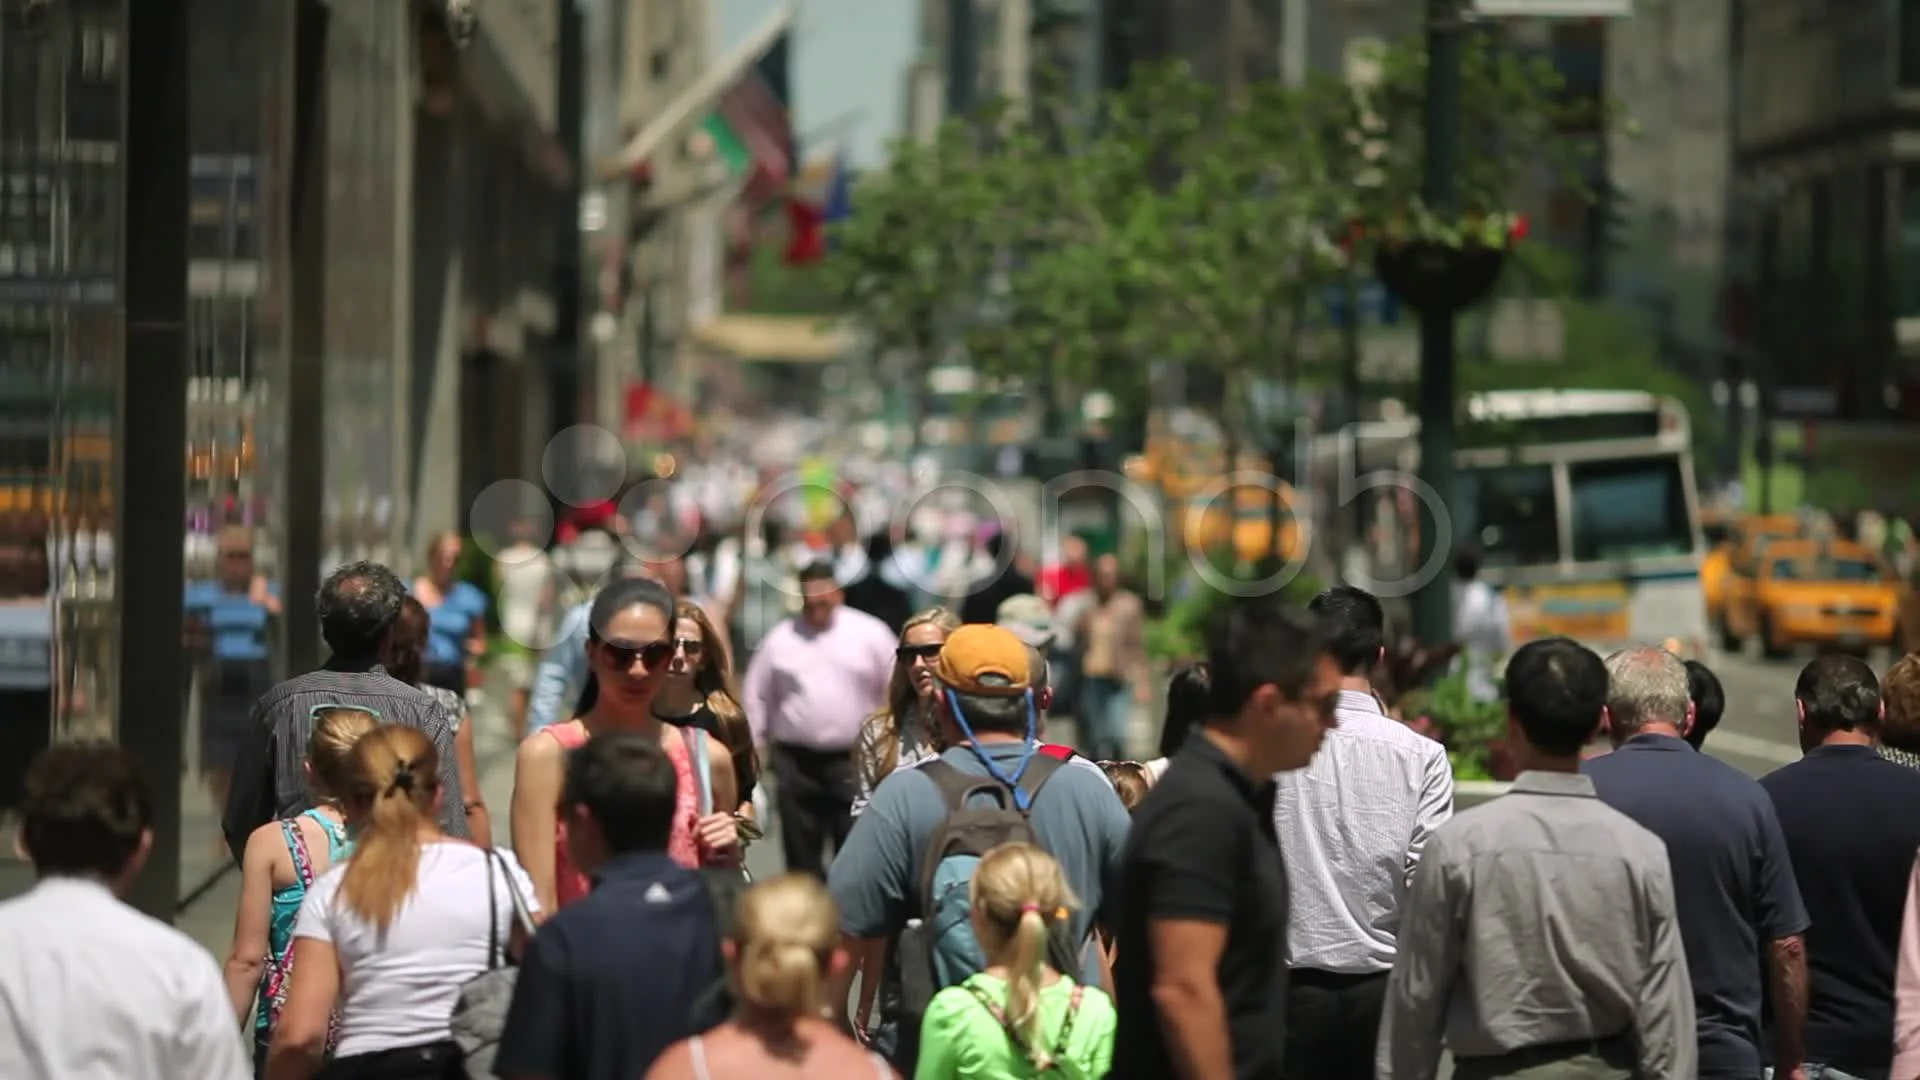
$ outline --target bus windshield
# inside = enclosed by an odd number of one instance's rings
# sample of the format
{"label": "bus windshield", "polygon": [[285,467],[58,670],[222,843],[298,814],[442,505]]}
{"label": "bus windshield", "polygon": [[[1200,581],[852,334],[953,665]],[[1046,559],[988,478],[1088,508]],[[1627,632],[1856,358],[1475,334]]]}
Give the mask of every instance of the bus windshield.
{"label": "bus windshield", "polygon": [[1483,565],[1490,568],[1513,567],[1555,563],[1559,560],[1559,542],[1554,502],[1552,467],[1545,464],[1465,469],[1458,474],[1457,507],[1454,525],[1456,543],[1476,545],[1481,551]]}
{"label": "bus windshield", "polygon": [[1575,562],[1685,555],[1694,549],[1680,458],[1672,454],[1652,457],[1569,463],[1568,472],[1572,504],[1572,555]]}

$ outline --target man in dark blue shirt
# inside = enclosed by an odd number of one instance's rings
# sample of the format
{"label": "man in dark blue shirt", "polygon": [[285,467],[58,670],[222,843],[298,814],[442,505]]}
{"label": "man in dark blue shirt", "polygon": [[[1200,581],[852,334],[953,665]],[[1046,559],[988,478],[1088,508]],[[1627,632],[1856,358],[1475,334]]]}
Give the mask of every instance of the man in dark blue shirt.
{"label": "man in dark blue shirt", "polygon": [[1680,659],[1662,649],[1645,647],[1622,651],[1609,658],[1609,729],[1615,752],[1584,764],[1600,798],[1660,837],[1667,846],[1675,887],[1675,898],[1695,999],[1699,1030],[1699,1080],[1753,1080],[1762,1074],[1761,1023],[1763,1000],[1770,1000],[1778,1076],[1797,1079],[1802,1064],[1807,982],[1804,936],[1809,924],[1771,800],[1755,781],[1683,741],[1693,717],[1686,670]]}
{"label": "man in dark blue shirt", "polygon": [[1794,689],[1804,758],[1769,775],[1760,782],[1773,801],[1812,924],[1807,935],[1810,992],[1805,1040],[1808,1061],[1865,1080],[1886,1080],[1892,1061],[1895,964],[1913,853],[1920,848],[1920,772],[1880,758],[1873,743],[1882,715],[1880,687],[1869,664],[1856,658],[1832,655],[1818,658],[1804,668]]}
{"label": "man in dark blue shirt", "polygon": [[645,1075],[653,1061],[672,1044],[720,1023],[725,997],[714,993],[723,976],[715,906],[697,871],[678,866],[665,854],[677,796],[673,765],[656,743],[634,734],[599,735],[569,755],[561,807],[573,861],[593,878],[592,892],[546,921],[527,946],[495,1061],[495,1074],[507,1080],[628,1080]]}

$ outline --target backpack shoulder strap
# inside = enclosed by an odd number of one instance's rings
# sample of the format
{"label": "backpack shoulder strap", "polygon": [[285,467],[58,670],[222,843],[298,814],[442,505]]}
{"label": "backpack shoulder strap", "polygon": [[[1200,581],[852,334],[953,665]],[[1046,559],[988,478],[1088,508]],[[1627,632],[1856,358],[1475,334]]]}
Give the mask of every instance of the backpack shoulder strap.
{"label": "backpack shoulder strap", "polygon": [[965,807],[967,797],[982,786],[996,788],[1002,786],[990,776],[977,776],[966,773],[939,757],[935,757],[916,767],[930,778],[941,793],[949,814],[956,813]]}
{"label": "backpack shoulder strap", "polygon": [[1065,760],[1045,753],[1035,753],[1029,760],[1019,779],[1019,787],[1026,794],[1029,806],[1044,784],[1065,765]]}
{"label": "backpack shoulder strap", "polygon": [[1065,1057],[1072,1034],[1075,1021],[1084,997],[1085,986],[1075,980],[1069,1003],[1057,1040],[1054,1057],[1061,1060]]}

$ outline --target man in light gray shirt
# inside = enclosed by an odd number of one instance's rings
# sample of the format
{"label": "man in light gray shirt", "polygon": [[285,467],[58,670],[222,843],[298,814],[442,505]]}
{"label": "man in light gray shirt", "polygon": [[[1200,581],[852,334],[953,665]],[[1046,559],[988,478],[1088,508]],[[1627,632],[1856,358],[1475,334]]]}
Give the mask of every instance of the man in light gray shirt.
{"label": "man in light gray shirt", "polygon": [[1379,1033],[1378,1080],[1433,1080],[1444,1044],[1455,1056],[1455,1080],[1552,1076],[1557,1080],[1694,1080],[1698,1070],[1694,1006],[1665,845],[1654,834],[1602,803],[1579,767],[1580,754],[1602,725],[1608,690],[1608,672],[1597,654],[1560,637],[1529,643],[1507,664],[1508,737],[1522,771],[1508,795],[1460,814],[1436,831],[1424,852],[1402,915],[1399,945]]}

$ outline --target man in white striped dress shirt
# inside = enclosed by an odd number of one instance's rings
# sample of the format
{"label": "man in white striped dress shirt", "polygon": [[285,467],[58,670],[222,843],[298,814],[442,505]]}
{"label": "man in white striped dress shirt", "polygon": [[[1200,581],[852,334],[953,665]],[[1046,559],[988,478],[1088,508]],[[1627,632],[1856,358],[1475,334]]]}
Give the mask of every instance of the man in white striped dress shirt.
{"label": "man in white striped dress shirt", "polygon": [[1377,1030],[1396,950],[1401,901],[1426,841],[1453,813],[1452,771],[1443,746],[1385,715],[1368,679],[1384,657],[1385,617],[1377,597],[1346,585],[1323,592],[1309,608],[1321,621],[1322,636],[1344,675],[1334,713],[1337,722],[1308,767],[1276,777],[1275,823],[1289,879],[1288,957],[1290,970],[1285,1071],[1289,1080],[1372,1080]]}

